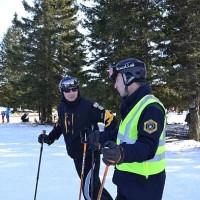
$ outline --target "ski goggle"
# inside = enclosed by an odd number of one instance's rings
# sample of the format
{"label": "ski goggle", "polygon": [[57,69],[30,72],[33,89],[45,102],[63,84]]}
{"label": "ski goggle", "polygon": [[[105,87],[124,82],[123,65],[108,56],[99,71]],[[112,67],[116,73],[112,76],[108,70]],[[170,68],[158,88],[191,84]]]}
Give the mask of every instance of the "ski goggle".
{"label": "ski goggle", "polygon": [[62,90],[62,92],[69,93],[71,92],[69,91],[76,92],[78,91],[78,87],[69,88],[65,87],[63,87]]}
{"label": "ski goggle", "polygon": [[116,67],[114,67],[110,66],[107,70],[109,74],[109,78],[111,81],[115,81],[115,80],[117,76],[117,72]]}
{"label": "ski goggle", "polygon": [[65,80],[61,83],[61,87],[68,87],[73,86],[71,87],[78,85],[78,81],[74,79],[68,79],[70,80]]}

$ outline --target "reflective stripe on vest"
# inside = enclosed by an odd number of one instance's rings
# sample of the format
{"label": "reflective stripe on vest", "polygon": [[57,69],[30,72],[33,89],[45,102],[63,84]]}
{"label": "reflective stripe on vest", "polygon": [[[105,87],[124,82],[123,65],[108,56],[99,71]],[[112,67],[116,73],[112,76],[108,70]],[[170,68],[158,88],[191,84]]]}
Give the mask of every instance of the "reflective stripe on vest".
{"label": "reflective stripe on vest", "polygon": [[[117,140],[117,144],[120,144],[124,142],[128,144],[134,144],[136,141],[138,136],[138,132],[137,128],[139,119],[142,112],[146,106],[152,103],[157,103],[162,106],[165,112],[165,109],[163,105],[157,98],[152,95],[147,95],[141,99],[133,108],[126,117],[121,123],[119,129]],[[119,165],[116,165],[117,169],[122,171],[126,171],[139,174],[148,177],[149,175],[156,174],[164,170],[165,168],[165,131],[166,117],[163,130],[159,139],[159,145],[155,155],[152,159],[145,161],[141,163],[136,162],[130,163],[123,163]]]}

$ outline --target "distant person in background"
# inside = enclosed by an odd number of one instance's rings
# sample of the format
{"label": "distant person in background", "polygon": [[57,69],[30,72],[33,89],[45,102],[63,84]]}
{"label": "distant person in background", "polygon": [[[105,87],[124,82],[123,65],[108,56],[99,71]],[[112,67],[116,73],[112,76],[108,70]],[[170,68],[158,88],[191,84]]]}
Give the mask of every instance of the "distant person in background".
{"label": "distant person in background", "polygon": [[5,111],[1,111],[2,119],[2,123],[6,122],[4,121],[5,115]]}
{"label": "distant person in background", "polygon": [[10,111],[11,113],[10,107],[6,107],[6,119],[8,124],[10,120]]}
{"label": "distant person in background", "polygon": [[29,122],[29,118],[28,114],[30,113],[24,113],[21,117],[22,122]]}
{"label": "distant person in background", "polygon": [[189,126],[191,122],[191,119],[190,114],[189,112],[186,116],[185,121],[187,124],[187,126]]}

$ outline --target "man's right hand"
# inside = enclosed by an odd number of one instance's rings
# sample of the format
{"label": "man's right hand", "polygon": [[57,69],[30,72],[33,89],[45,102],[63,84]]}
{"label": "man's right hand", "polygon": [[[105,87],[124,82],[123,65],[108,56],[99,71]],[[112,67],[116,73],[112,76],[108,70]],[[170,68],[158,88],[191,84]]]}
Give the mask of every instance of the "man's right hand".
{"label": "man's right hand", "polygon": [[51,143],[49,139],[49,136],[45,134],[40,134],[38,137],[38,142],[41,143],[46,143],[50,145]]}
{"label": "man's right hand", "polygon": [[123,162],[124,156],[124,151],[122,146],[121,145],[117,145],[114,141],[107,141],[105,144],[103,150],[102,148],[103,157],[103,161],[106,165],[110,166],[108,165],[112,165],[121,164]]}

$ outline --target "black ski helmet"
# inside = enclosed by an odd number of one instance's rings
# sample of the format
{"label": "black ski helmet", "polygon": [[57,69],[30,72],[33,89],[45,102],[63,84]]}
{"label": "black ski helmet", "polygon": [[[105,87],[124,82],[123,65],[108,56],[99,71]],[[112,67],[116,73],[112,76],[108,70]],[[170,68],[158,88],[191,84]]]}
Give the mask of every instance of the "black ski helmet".
{"label": "black ski helmet", "polygon": [[130,58],[123,60],[118,63],[114,66],[109,68],[109,78],[114,81],[115,81],[116,77],[118,73],[121,73],[123,78],[124,84],[127,86],[131,85],[134,82],[143,82],[146,78],[146,64],[141,61],[137,59],[133,58]]}
{"label": "black ski helmet", "polygon": [[79,82],[77,78],[69,76],[64,77],[62,80],[61,80],[59,84],[59,89],[61,93],[62,91],[62,89],[72,87],[78,87],[79,89]]}

